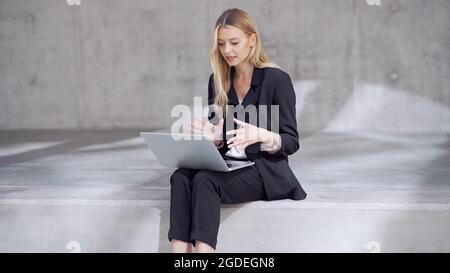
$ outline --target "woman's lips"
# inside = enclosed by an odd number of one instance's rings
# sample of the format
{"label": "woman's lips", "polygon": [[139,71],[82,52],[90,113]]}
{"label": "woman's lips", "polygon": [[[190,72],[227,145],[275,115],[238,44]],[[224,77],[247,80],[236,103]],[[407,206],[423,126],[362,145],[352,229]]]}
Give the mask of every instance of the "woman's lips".
{"label": "woman's lips", "polygon": [[228,61],[231,61],[235,59],[237,57],[235,56],[233,57],[226,57],[227,62]]}

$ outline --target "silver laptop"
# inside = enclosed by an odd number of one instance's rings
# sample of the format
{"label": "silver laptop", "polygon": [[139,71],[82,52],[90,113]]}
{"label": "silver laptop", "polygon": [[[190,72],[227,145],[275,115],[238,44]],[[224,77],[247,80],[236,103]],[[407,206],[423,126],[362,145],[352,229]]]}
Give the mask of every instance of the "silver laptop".
{"label": "silver laptop", "polygon": [[177,168],[204,169],[227,172],[254,165],[255,162],[238,160],[225,160],[219,152],[212,140],[207,137],[197,135],[160,133],[141,132],[140,134],[154,154],[162,166]]}

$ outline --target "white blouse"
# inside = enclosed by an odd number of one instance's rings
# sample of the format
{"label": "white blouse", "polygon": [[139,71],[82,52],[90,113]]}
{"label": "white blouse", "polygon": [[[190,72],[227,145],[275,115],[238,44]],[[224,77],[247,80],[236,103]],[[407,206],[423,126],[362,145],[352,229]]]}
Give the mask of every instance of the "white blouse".
{"label": "white blouse", "polygon": [[246,159],[247,157],[245,153],[245,149],[241,151],[240,151],[235,147],[231,147],[226,153],[226,155],[232,157],[242,159]]}
{"label": "white blouse", "polygon": [[[245,149],[244,149],[241,151],[240,151],[235,147],[231,147],[226,153],[226,155],[232,157],[242,159],[246,159],[247,157],[245,153]],[[239,105],[241,105],[242,101],[239,100]]]}

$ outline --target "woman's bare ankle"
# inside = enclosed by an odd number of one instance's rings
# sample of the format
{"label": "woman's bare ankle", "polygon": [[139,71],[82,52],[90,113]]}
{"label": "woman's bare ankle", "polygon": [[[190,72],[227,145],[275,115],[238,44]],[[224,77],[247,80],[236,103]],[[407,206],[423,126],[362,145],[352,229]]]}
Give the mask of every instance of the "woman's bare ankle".
{"label": "woman's bare ankle", "polygon": [[192,251],[192,245],[191,243],[179,240],[172,240],[172,252],[175,253],[191,253]]}
{"label": "woman's bare ankle", "polygon": [[208,244],[201,241],[196,240],[195,243],[196,252],[199,253],[212,253],[216,250]]}

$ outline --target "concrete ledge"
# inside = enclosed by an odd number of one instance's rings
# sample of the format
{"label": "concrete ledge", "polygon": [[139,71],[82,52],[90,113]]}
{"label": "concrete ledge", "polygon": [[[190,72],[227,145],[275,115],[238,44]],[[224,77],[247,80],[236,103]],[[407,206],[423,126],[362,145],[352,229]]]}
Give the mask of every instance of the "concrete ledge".
{"label": "concrete ledge", "polygon": [[[446,243],[450,238],[448,224],[450,217],[450,205],[434,203],[379,203],[341,202],[314,202],[285,200],[266,202],[260,201],[237,205],[224,205],[221,214],[221,224],[218,241],[218,252],[414,252],[449,252],[450,246]],[[167,239],[167,233],[169,222],[169,202],[165,200],[98,200],[76,199],[1,199],[0,204],[0,231],[0,252],[70,252],[69,244],[76,244],[81,252],[170,252],[170,245]]]}
{"label": "concrete ledge", "polygon": [[[392,203],[380,202],[376,203],[372,202],[314,202],[302,201],[278,200],[276,201],[261,201],[249,202],[244,204],[230,205],[222,205],[222,209],[244,209],[248,208],[253,209],[300,209],[309,210],[316,209],[339,210],[409,210],[432,211],[450,211],[450,203]],[[81,199],[0,199],[0,206],[88,206],[123,207],[155,207],[164,209],[168,209],[170,204],[168,200],[103,200]]]}

